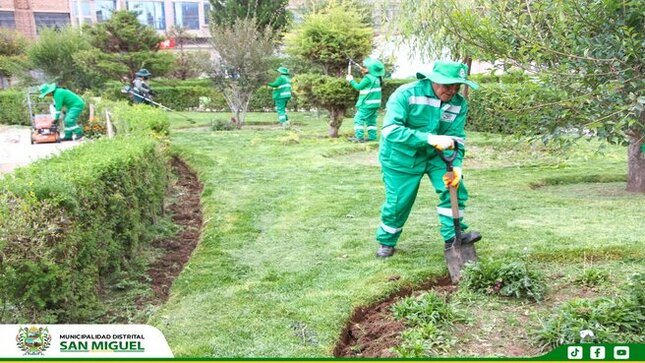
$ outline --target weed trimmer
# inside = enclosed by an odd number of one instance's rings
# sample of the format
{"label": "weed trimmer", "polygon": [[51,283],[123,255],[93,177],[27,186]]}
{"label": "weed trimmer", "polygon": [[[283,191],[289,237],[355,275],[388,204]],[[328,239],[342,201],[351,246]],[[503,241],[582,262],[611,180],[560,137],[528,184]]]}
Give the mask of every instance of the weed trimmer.
{"label": "weed trimmer", "polygon": [[141,98],[147,102],[156,106],[166,111],[175,113],[187,120],[193,122],[192,118],[161,104],[137,92],[133,87],[126,85],[121,89],[121,93],[127,94],[132,96]]}
{"label": "weed trimmer", "polygon": [[[453,219],[453,223],[455,230],[455,239],[451,247],[444,250],[444,254],[452,283],[458,282],[461,276],[461,270],[467,262],[473,262],[477,261],[477,257],[474,245],[474,243],[462,244],[462,236],[461,225],[459,219],[459,214],[457,194],[457,189],[450,184],[449,189],[452,215]],[[459,144],[455,139],[454,146],[452,155],[448,157],[439,149],[438,154],[446,164],[446,169],[448,177],[452,179],[454,171],[453,167],[453,163],[458,153]]]}

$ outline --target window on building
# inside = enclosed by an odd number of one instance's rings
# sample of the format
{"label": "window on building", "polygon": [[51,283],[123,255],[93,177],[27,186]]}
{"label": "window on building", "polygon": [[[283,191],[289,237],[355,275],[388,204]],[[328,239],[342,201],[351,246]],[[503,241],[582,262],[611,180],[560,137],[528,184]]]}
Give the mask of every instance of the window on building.
{"label": "window on building", "polygon": [[195,30],[199,29],[199,3],[179,2],[175,2],[174,5],[175,22],[175,26],[180,26],[184,28],[189,29]]}
{"label": "window on building", "polygon": [[[72,17],[76,19],[75,21],[75,25],[90,24],[94,22],[91,11],[89,1],[85,0],[75,0],[71,2]],[[81,16],[78,15],[79,11],[80,11]]]}
{"label": "window on building", "polygon": [[71,22],[69,13],[60,13],[38,12],[34,12],[35,25],[38,30],[41,28],[46,27],[58,29],[69,26]]}
{"label": "window on building", "polygon": [[96,12],[96,16],[97,22],[102,22],[106,21],[111,18],[112,14],[116,9],[116,0],[95,0]]}
{"label": "window on building", "polygon": [[0,27],[9,28],[16,28],[14,12],[8,11],[0,11]]}
{"label": "window on building", "polygon": [[210,2],[206,2],[203,4],[204,18],[204,24],[208,25],[209,23],[210,18],[211,6]]}
{"label": "window on building", "polygon": [[158,30],[165,30],[165,15],[163,2],[151,1],[127,1],[127,9],[138,13],[137,18],[142,24],[151,26]]}

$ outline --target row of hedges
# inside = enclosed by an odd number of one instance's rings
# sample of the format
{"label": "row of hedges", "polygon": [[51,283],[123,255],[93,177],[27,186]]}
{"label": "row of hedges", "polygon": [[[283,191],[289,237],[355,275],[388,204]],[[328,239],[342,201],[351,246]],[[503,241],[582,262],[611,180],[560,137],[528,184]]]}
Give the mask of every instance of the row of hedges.
{"label": "row of hedges", "polygon": [[[90,321],[102,312],[99,294],[109,277],[119,272],[135,269],[138,252],[151,240],[150,227],[162,213],[164,197],[168,182],[168,163],[164,143],[141,132],[109,139],[100,139],[66,151],[53,158],[38,161],[0,179],[0,304],[4,307],[0,312],[0,323],[18,323],[38,321],[44,323]],[[137,117],[146,125],[159,125],[157,118],[168,116],[154,112],[147,114],[138,108]],[[134,131],[145,127],[133,127]]]}
{"label": "row of hedges", "polygon": [[12,90],[0,91],[0,124],[17,125],[30,125],[30,117],[27,105],[26,94],[24,91]]}

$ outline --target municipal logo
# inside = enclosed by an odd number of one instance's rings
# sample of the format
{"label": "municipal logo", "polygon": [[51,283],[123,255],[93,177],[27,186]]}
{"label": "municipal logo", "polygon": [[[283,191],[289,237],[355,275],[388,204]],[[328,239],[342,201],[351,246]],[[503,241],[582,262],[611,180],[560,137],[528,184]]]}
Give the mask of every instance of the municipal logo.
{"label": "municipal logo", "polygon": [[461,78],[465,78],[466,74],[465,70],[462,68],[459,73],[459,75]]}
{"label": "municipal logo", "polygon": [[16,336],[17,347],[24,352],[24,355],[44,355],[44,351],[51,346],[51,336],[47,328],[37,327],[34,326],[30,327],[21,327]]}

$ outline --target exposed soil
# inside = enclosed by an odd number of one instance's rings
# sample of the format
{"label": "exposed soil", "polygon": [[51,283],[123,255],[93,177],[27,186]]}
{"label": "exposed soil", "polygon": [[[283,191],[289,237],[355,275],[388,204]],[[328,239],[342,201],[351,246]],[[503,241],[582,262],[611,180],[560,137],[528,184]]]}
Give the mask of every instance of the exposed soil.
{"label": "exposed soil", "polygon": [[180,227],[180,232],[174,236],[154,241],[153,246],[165,251],[162,257],[156,260],[150,267],[148,271],[154,293],[153,305],[161,304],[167,300],[172,283],[182,270],[189,259],[200,238],[203,219],[200,201],[200,197],[203,187],[196,175],[184,162],[177,158],[172,158],[172,165],[173,170],[178,179],[173,188],[174,202],[168,207],[173,223]]}
{"label": "exposed soil", "polygon": [[343,330],[339,341],[334,350],[334,357],[359,357],[390,358],[397,357],[389,350],[400,343],[400,334],[406,328],[403,324],[391,318],[391,306],[398,302],[401,298],[412,295],[416,291],[433,289],[447,293],[457,288],[451,284],[450,278],[446,276],[437,280],[433,280],[415,289],[406,288],[399,291],[382,301],[367,307],[360,307],[354,310],[349,322]]}

